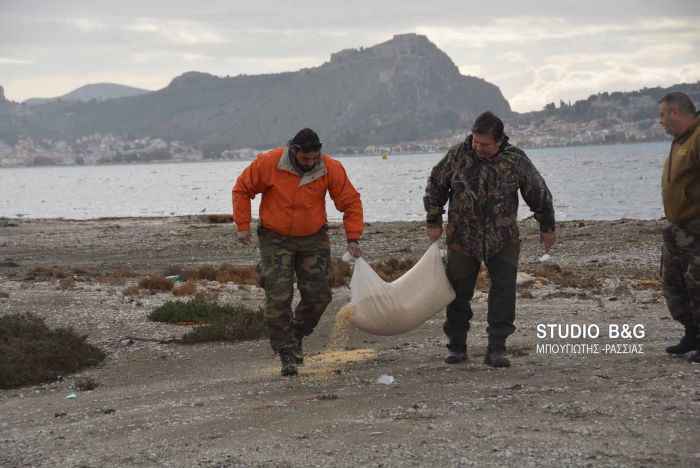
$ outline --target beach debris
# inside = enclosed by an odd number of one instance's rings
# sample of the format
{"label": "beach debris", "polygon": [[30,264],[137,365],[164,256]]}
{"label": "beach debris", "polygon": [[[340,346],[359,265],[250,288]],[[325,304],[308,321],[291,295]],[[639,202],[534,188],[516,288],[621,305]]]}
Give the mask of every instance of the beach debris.
{"label": "beach debris", "polygon": [[526,286],[528,286],[534,283],[535,279],[533,276],[527,273],[522,272],[518,272],[516,278],[516,285],[521,287]]}
{"label": "beach debris", "polygon": [[65,399],[75,399],[77,398],[77,394],[76,393],[72,393],[67,395],[66,394]]}
{"label": "beach debris", "polygon": [[545,254],[539,258],[538,261],[541,262],[545,262],[550,260],[551,258],[552,257],[548,254]]}
{"label": "beach debris", "polygon": [[659,288],[661,287],[661,283],[659,280],[655,279],[645,279],[640,282],[642,286],[644,286],[652,288]]}
{"label": "beach debris", "polygon": [[166,276],[166,279],[168,279],[175,282],[182,282],[182,276],[179,274],[175,274],[177,275]]}
{"label": "beach debris", "polygon": [[377,384],[390,385],[395,382],[395,380],[393,376],[385,374],[382,374],[377,378],[376,382]]}

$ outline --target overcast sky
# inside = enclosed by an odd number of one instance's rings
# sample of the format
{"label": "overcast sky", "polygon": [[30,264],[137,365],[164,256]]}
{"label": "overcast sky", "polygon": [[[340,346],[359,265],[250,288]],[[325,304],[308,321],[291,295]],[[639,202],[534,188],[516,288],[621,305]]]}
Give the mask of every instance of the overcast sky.
{"label": "overcast sky", "polygon": [[540,110],[547,102],[580,99],[601,91],[631,90],[700,80],[700,2],[696,0],[634,1],[623,0],[591,1],[504,1],[377,0],[248,2],[215,0],[181,2],[168,0],[68,1],[0,0],[0,82],[8,99],[19,101],[32,97],[56,97],[87,83],[112,82],[154,90],[164,87],[176,76],[191,69],[220,75],[256,74],[290,71],[322,65],[333,52],[349,48],[367,47],[389,40],[395,34],[413,32],[423,34],[450,56],[462,73],[481,77],[498,86],[516,111]]}

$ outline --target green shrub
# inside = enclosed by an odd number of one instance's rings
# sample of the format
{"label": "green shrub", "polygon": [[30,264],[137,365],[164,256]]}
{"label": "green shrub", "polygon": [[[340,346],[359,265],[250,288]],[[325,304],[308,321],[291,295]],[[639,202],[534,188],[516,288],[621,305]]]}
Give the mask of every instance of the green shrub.
{"label": "green shrub", "polygon": [[260,339],[268,336],[263,313],[261,309],[253,310],[241,304],[229,305],[223,305],[198,299],[193,299],[187,302],[177,301],[169,301],[156,309],[149,315],[149,320],[170,323],[192,322],[196,325],[191,332],[182,337],[181,343],[191,343],[207,341],[238,341]]}
{"label": "green shrub", "polygon": [[54,380],[60,376],[77,371],[85,367],[97,365],[104,360],[105,354],[98,348],[86,342],[87,336],[78,335],[72,328],[49,329],[41,318],[28,314],[13,314],[0,318],[0,388],[10,388],[36,384]]}

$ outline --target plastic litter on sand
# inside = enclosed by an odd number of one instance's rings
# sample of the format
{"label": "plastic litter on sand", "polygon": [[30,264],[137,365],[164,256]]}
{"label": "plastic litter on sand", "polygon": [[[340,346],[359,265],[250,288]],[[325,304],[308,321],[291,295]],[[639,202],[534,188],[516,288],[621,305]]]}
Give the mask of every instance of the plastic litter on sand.
{"label": "plastic litter on sand", "polygon": [[377,378],[376,383],[379,384],[389,385],[393,383],[395,381],[394,377],[386,374],[383,374]]}

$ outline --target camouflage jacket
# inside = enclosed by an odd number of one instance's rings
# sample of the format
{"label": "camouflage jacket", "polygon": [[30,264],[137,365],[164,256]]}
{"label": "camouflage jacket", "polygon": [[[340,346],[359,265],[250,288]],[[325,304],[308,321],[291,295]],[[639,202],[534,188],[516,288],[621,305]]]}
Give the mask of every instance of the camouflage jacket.
{"label": "camouflage jacket", "polygon": [[433,169],[428,179],[424,199],[428,226],[442,226],[443,207],[449,201],[448,223],[446,233],[448,247],[461,253],[481,260],[489,258],[505,246],[519,237],[517,214],[519,201],[518,189],[540,225],[540,231],[547,232],[553,230],[555,225],[552,196],[539,172],[523,151],[509,144],[507,135],[497,154],[490,158],[480,158],[472,148],[471,134],[465,141],[450,148],[446,155]]}

